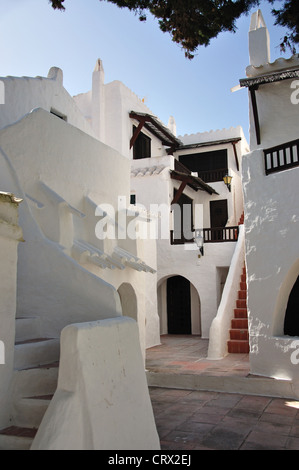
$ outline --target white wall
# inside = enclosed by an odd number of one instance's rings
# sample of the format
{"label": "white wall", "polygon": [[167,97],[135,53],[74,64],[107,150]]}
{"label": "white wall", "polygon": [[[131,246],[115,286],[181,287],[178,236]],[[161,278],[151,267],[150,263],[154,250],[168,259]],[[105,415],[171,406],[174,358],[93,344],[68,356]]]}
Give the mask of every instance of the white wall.
{"label": "white wall", "polygon": [[[146,105],[143,100],[121,82],[117,80],[106,84],[102,61],[99,60],[93,73],[93,83],[92,90],[74,97],[74,101],[78,107],[90,122],[97,137],[103,142],[115,149],[127,158],[132,159],[134,149],[130,149],[130,140],[132,136],[133,123],[138,126],[138,122],[134,121],[128,116],[131,111],[155,115]],[[160,141],[143,128],[142,132],[151,137],[152,141],[152,156],[162,156],[167,154]]]}
{"label": "white wall", "polygon": [[243,180],[245,209],[246,261],[248,273],[248,306],[251,354],[250,359],[252,373],[289,379],[298,380],[298,366],[291,362],[292,345],[294,338],[283,336],[283,327],[286,304],[289,295],[298,274],[299,247],[298,242],[298,202],[295,194],[299,175],[299,167],[268,176],[264,176],[263,151],[256,150],[247,155],[243,161]]}
{"label": "white wall", "polygon": [[[121,307],[117,289],[124,282],[130,282],[135,290],[138,300],[141,342],[145,349],[145,319],[149,312],[143,303],[144,292],[152,292],[150,283],[156,284],[155,274],[139,272],[129,267],[122,269],[103,269],[92,263],[93,257],[87,261],[76,257],[73,251],[75,242],[81,240],[110,255],[118,244],[117,240],[100,240],[96,237],[95,230],[99,217],[94,216],[97,204],[110,203],[117,211],[119,194],[125,196],[129,202],[130,186],[130,162],[110,148],[45,111],[40,109],[31,113],[19,122],[1,131],[1,143],[3,152],[12,163],[24,194],[25,201],[20,216],[26,242],[20,250],[18,302],[18,308],[22,315],[35,314],[43,317],[44,335],[58,334],[66,324],[81,321],[121,315]],[[141,254],[156,268],[155,250],[148,250]],[[157,311],[150,313],[154,318]],[[125,239],[122,247],[126,246]]]}
{"label": "white wall", "polygon": [[[219,301],[217,294],[219,290],[219,280],[217,272],[218,267],[229,267],[235,247],[235,243],[206,244],[204,248],[205,254],[199,261],[198,257],[199,251],[196,245],[192,244],[193,250],[189,250],[191,244],[183,245],[170,245],[170,230],[172,226],[170,209],[170,205],[173,198],[173,187],[179,187],[179,183],[170,179],[170,169],[174,169],[174,160],[172,156],[160,158],[144,159],[132,162],[132,177],[131,190],[137,194],[137,202],[149,209],[155,205],[164,207],[166,221],[165,226],[164,239],[158,239],[157,251],[158,267],[158,300],[160,311],[161,334],[167,333],[166,308],[165,298],[166,293],[165,286],[166,279],[171,276],[178,275],[186,277],[194,287],[200,298],[193,301],[193,334],[202,334],[202,337],[208,338],[211,323],[217,312]],[[184,192],[194,200],[194,204],[203,204],[203,210],[209,213],[209,200],[219,198],[200,191],[196,192],[190,188],[186,188]],[[155,174],[155,167],[162,169],[161,173]],[[218,183],[223,185],[223,189],[227,197],[228,191],[223,183]],[[149,170],[148,174],[144,173],[144,168]],[[139,176],[135,171],[140,168]],[[162,219],[158,219],[159,224]]]}
{"label": "white wall", "polygon": [[[284,336],[284,319],[288,298],[299,271],[298,218],[298,203],[296,194],[299,172],[298,167],[266,176],[263,150],[298,138],[298,128],[299,106],[291,102],[291,95],[294,90],[291,86],[293,79],[260,85],[256,93],[261,135],[261,145],[257,147],[254,120],[250,102],[250,132],[251,152],[243,158],[243,183],[245,214],[245,249],[247,270],[249,331],[250,339],[250,361],[252,373],[293,381],[294,393],[298,395],[298,364],[291,359],[295,355],[296,360],[296,337]],[[287,59],[280,58],[271,64],[268,52],[268,36],[264,29],[265,25],[261,24],[262,30],[251,28],[249,39],[252,44],[264,51],[264,62],[258,65],[252,58],[251,64],[246,71],[248,77],[252,78],[299,66],[298,56]]]}
{"label": "white wall", "polygon": [[15,319],[16,313],[17,264],[17,256],[18,242],[22,240],[22,230],[18,224],[18,203],[14,201],[13,196],[7,195],[0,193],[0,274],[1,278],[0,287],[0,385],[0,427],[6,426],[9,414],[11,394],[10,389],[14,366]]}
{"label": "white wall", "polygon": [[19,120],[35,108],[42,108],[50,112],[51,109],[65,116],[68,122],[90,135],[94,135],[92,128],[81,112],[80,112],[73,99],[63,87],[63,73],[61,69],[52,66],[47,77],[1,77],[0,80],[4,83],[5,97],[5,103],[1,104],[0,125],[0,129]]}

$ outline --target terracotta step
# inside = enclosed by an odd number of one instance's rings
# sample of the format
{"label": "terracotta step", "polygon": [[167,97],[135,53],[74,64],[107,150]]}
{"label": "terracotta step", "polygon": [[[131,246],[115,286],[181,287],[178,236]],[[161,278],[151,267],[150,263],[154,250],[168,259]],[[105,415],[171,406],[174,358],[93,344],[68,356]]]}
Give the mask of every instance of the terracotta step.
{"label": "terracotta step", "polygon": [[248,329],[248,320],[244,318],[234,318],[233,320],[232,318],[231,325],[232,329]]}
{"label": "terracotta step", "polygon": [[229,340],[228,343],[228,352],[237,354],[239,353],[248,354],[250,349],[249,346],[249,344],[247,340]]}
{"label": "terracotta step", "polygon": [[231,329],[230,332],[230,340],[244,340],[248,341],[249,339],[249,333],[247,329]]}
{"label": "terracotta step", "polygon": [[234,310],[234,318],[246,318],[246,320],[248,316],[247,312],[247,309],[245,308],[237,308],[235,309]]}
{"label": "terracotta step", "polygon": [[37,429],[31,428],[27,428],[15,426],[11,426],[4,429],[0,430],[0,434],[2,435],[11,436],[23,437],[34,438],[37,432]]}
{"label": "terracotta step", "polygon": [[16,426],[11,426],[4,429],[0,430],[0,450],[30,450],[30,448],[37,431],[37,429],[32,428],[28,428]]}
{"label": "terracotta step", "polygon": [[242,274],[241,277],[241,282],[247,283],[246,282],[247,278],[246,274]]}
{"label": "terracotta step", "polygon": [[247,298],[247,291],[243,290],[239,290],[238,293],[238,299],[241,300],[246,300]]}
{"label": "terracotta step", "polygon": [[239,308],[247,308],[247,301],[244,299],[238,299],[236,302],[236,307]]}
{"label": "terracotta step", "polygon": [[243,291],[247,291],[247,285],[246,281],[244,282],[245,281],[241,281],[240,284],[240,290]]}

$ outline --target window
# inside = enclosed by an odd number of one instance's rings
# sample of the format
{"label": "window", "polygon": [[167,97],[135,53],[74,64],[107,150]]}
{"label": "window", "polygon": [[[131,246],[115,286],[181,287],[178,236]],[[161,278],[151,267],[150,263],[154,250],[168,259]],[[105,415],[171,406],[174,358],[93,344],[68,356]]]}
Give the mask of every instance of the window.
{"label": "window", "polygon": [[61,119],[65,121],[67,121],[67,116],[61,113],[53,108],[51,108],[50,113]]}
{"label": "window", "polygon": [[131,194],[130,197],[130,204],[132,205],[136,205],[136,194]]}
{"label": "window", "polygon": [[[173,214],[173,225],[174,229],[171,233],[171,244],[178,244],[191,243],[194,241],[193,212],[193,200],[184,194],[182,194],[179,199],[177,203],[172,206]],[[177,190],[174,190],[174,195],[176,194]]]}
{"label": "window", "polygon": [[222,181],[224,176],[227,172],[228,165],[227,160],[227,150],[225,149],[214,151],[183,155],[179,156],[179,161],[191,171],[193,172],[197,172],[199,177],[205,181],[206,183],[218,181]]}
{"label": "window", "polygon": [[[133,149],[133,159],[151,158],[151,140],[148,136],[141,132],[140,132],[134,144]],[[133,126],[133,135],[137,127]]]}

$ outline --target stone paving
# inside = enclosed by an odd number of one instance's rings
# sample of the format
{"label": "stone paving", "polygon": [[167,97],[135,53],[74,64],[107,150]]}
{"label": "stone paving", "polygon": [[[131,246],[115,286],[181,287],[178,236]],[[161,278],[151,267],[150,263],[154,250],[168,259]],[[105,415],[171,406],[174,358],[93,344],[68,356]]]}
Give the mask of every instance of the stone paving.
{"label": "stone paving", "polygon": [[[158,434],[160,438],[162,450],[299,450],[299,402],[293,399],[250,395],[237,393],[230,393],[211,391],[190,390],[156,387],[149,387]],[[249,373],[249,366],[248,355],[230,355],[220,361],[210,361],[206,359],[207,343],[195,337],[167,337],[162,337],[162,345],[147,351],[146,367],[150,370],[172,373],[213,374],[220,377],[224,374],[238,374],[242,376]]]}

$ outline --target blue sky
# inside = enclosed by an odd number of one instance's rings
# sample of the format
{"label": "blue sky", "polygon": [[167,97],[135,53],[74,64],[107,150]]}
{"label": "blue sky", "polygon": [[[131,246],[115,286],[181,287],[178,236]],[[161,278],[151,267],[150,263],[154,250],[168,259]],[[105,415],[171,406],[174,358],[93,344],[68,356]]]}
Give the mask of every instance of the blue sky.
{"label": "blue sky", "polygon": [[[248,63],[248,32],[251,16],[244,16],[237,22],[237,33],[222,33],[206,48],[200,48],[192,61],[186,59],[181,48],[172,42],[170,35],[161,33],[156,20],[148,16],[147,22],[140,22],[134,14],[104,1],[94,0],[65,0],[66,12],[54,11],[47,0],[0,0],[0,76],[46,76],[51,66],[60,67],[64,73],[64,86],[72,96],[91,89],[91,75],[98,57],[103,61],[106,83],[116,80],[120,80],[146,102],[151,111],[166,124],[170,115],[175,117],[178,135],[201,132],[241,125],[248,137],[248,102],[247,89],[232,93],[231,88],[239,83],[239,79],[245,77],[245,70]],[[271,14],[271,6],[263,0],[260,6],[270,33],[271,43],[271,60],[273,61],[282,55],[277,47],[284,30],[273,25],[274,19]]]}

